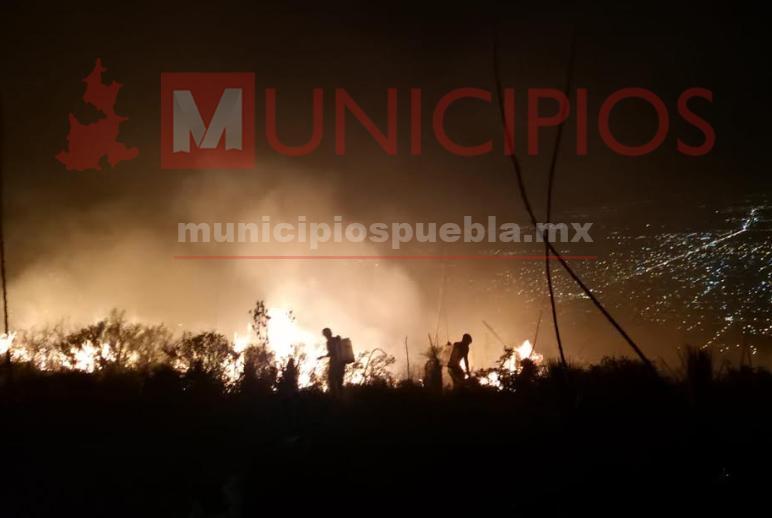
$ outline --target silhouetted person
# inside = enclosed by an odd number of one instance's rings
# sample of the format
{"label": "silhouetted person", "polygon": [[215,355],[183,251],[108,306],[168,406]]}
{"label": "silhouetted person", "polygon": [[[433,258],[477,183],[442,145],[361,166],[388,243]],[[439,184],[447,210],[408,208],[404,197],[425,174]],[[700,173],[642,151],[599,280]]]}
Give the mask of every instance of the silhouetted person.
{"label": "silhouetted person", "polygon": [[464,371],[461,367],[461,361],[464,361],[466,372],[466,376],[471,377],[468,355],[469,353],[469,346],[472,342],[472,337],[468,334],[464,334],[461,341],[454,343],[448,363],[448,370],[455,389],[461,387],[465,384],[466,380]]}
{"label": "silhouetted person", "polygon": [[326,338],[327,354],[318,359],[329,357],[328,376],[328,388],[330,393],[334,395],[340,394],[342,390],[346,364],[342,356],[342,338],[338,335],[332,336],[332,331],[328,328],[324,328],[321,334]]}

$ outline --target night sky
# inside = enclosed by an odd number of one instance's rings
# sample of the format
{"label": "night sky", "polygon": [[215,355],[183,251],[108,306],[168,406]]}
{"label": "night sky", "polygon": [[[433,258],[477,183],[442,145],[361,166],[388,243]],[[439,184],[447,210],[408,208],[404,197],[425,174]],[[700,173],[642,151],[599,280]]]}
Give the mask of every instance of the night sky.
{"label": "night sky", "polygon": [[[635,235],[654,222],[674,232],[698,232],[710,210],[737,211],[706,230],[718,234],[741,221],[745,206],[768,204],[770,190],[768,128],[770,74],[765,19],[747,7],[637,3],[474,2],[470,4],[397,2],[380,5],[337,1],[311,6],[299,2],[96,2],[50,5],[45,2],[7,0],[2,6],[2,169],[11,320],[23,327],[67,318],[79,321],[97,317],[113,306],[125,307],[135,317],[191,327],[239,328],[254,298],[269,298],[307,315],[312,328],[332,319],[387,347],[397,347],[404,335],[421,336],[438,324],[438,307],[446,304],[449,335],[479,329],[484,317],[517,342],[530,334],[545,301],[540,267],[510,272],[505,265],[451,265],[451,280],[442,264],[180,264],[171,257],[191,250],[175,242],[178,221],[239,221],[251,217],[342,216],[355,221],[457,221],[467,215],[527,223],[508,160],[501,153],[501,127],[496,104],[463,101],[448,111],[447,132],[460,143],[473,144],[493,137],[496,152],[474,158],[455,157],[437,145],[430,132],[431,108],[444,93],[459,86],[493,90],[492,37],[499,33],[503,83],[518,90],[564,87],[572,32],[576,38],[573,85],[589,89],[590,140],[588,156],[576,157],[574,119],[569,118],[558,164],[553,219],[581,216],[597,223],[599,244],[578,249],[608,259],[613,232]],[[164,72],[255,72],[257,166],[250,170],[168,171],[160,169],[160,74]],[[108,70],[103,79],[123,83],[115,111],[129,118],[121,127],[120,140],[141,150],[138,158],[100,171],[69,172],[53,157],[66,146],[68,112],[87,122],[99,116],[82,103],[83,80],[98,57]],[[612,91],[629,86],[648,88],[664,100],[672,117],[668,137],[656,152],[637,158],[617,156],[603,145],[597,134],[597,108]],[[381,127],[384,123],[386,88],[399,90],[399,154],[388,157],[359,125],[349,121],[349,151],[344,157],[334,154],[332,91],[343,87]],[[264,137],[263,90],[279,89],[279,132],[286,142],[303,142],[310,131],[310,100],[312,87],[325,89],[325,134],[319,149],[307,157],[284,158],[269,148]],[[605,298],[631,300],[621,315],[651,350],[666,351],[694,336],[645,316],[645,302],[635,293],[606,288]],[[676,137],[697,145],[702,135],[676,115],[676,102],[681,91],[696,86],[713,91],[713,103],[694,101],[694,111],[712,124],[717,136],[714,150],[702,157],[686,157],[676,151]],[[555,130],[541,131],[542,152],[536,157],[525,157],[524,97],[518,100],[518,148],[537,215],[543,218],[550,150]],[[653,109],[633,100],[615,109],[612,128],[620,141],[631,144],[645,142],[657,127]],[[617,337],[582,308],[576,324],[575,349],[588,357],[624,351]],[[422,88],[425,102],[423,156],[408,154],[408,89]],[[492,342],[483,359],[494,357],[497,344]],[[442,282],[447,282],[444,302],[437,300]],[[724,315],[707,315],[716,328]],[[546,353],[552,354],[548,333],[543,336]],[[516,288],[499,280],[517,276]],[[237,253],[267,253],[254,247]],[[457,253],[444,248],[427,253]]]}

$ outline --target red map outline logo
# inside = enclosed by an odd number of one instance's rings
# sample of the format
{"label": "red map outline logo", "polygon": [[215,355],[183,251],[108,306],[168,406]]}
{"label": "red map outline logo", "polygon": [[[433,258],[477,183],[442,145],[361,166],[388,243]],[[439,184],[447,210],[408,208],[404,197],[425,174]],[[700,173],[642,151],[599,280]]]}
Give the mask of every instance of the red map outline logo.
{"label": "red map outline logo", "polygon": [[69,122],[68,143],[67,149],[58,153],[55,158],[64,165],[68,171],[101,170],[100,161],[105,157],[112,168],[120,162],[134,159],[140,154],[137,147],[129,147],[117,141],[120,124],[129,118],[115,114],[114,108],[117,96],[123,84],[113,81],[107,86],[102,81],[102,73],[107,70],[102,64],[101,59],[97,58],[94,69],[82,80],[87,85],[82,99],[105,116],[91,124],[83,124],[71,112],[68,118]]}

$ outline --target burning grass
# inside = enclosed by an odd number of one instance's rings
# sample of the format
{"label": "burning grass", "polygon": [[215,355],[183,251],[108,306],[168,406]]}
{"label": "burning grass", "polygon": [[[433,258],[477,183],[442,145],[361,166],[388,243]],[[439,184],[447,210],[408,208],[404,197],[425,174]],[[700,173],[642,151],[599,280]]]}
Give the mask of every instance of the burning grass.
{"label": "burning grass", "polygon": [[[389,370],[394,358],[380,351],[361,352],[347,374],[348,387],[341,399],[324,394],[320,372],[306,367],[318,363],[308,349],[286,346],[296,336],[291,315],[255,305],[248,331],[231,339],[215,332],[174,336],[165,329],[128,323],[119,311],[97,324],[70,333],[59,327],[2,341],[15,359],[11,369],[3,369],[0,404],[4,419],[0,440],[12,445],[0,474],[3,516],[116,516],[116,509],[133,516],[253,516],[267,513],[271,504],[314,513],[334,495],[365,500],[365,508],[409,501],[411,509],[446,510],[466,504],[500,511],[525,510],[529,504],[568,511],[589,500],[595,507],[613,497],[638,502],[643,490],[648,503],[676,498],[714,502],[719,498],[750,500],[764,494],[768,476],[772,375],[761,369],[716,369],[709,354],[690,348],[678,376],[665,376],[632,359],[611,359],[586,367],[535,362],[525,347],[506,351],[492,370],[477,372],[467,390],[441,392],[421,383],[395,379]],[[429,351],[427,361],[441,361],[441,347]],[[270,321],[279,321],[280,335],[272,335]],[[495,372],[497,384],[486,383]]]}
{"label": "burning grass", "polygon": [[[250,319],[243,333],[235,333],[232,339],[213,330],[197,333],[184,332],[177,337],[163,325],[149,325],[129,322],[122,311],[114,310],[104,319],[94,324],[69,332],[61,324],[34,331],[12,333],[0,336],[0,354],[7,357],[15,369],[24,369],[46,373],[76,372],[99,375],[114,372],[135,372],[141,375],[160,369],[168,369],[177,375],[189,378],[206,379],[224,392],[238,391],[242,388],[259,386],[273,391],[307,389],[325,390],[326,362],[317,359],[327,352],[322,337],[298,326],[291,310],[268,307],[260,300],[249,313]],[[346,369],[346,384],[358,385],[378,383],[393,386],[395,379],[389,368],[396,360],[381,349],[358,351],[355,362]]]}
{"label": "burning grass", "polygon": [[[163,325],[149,325],[127,321],[124,311],[113,310],[104,319],[80,329],[67,330],[61,324],[34,331],[17,332],[0,336],[0,353],[9,357],[12,364],[45,373],[74,372],[97,374],[119,371],[135,371],[141,374],[160,368],[168,368],[179,375],[191,378],[206,378],[225,391],[237,391],[245,385],[273,390],[324,389],[327,363],[317,359],[327,352],[322,337],[299,326],[292,311],[280,308],[270,308],[261,300],[249,312],[250,319],[243,333],[235,333],[232,339],[216,331],[184,332],[177,337]],[[493,368],[477,371],[469,381],[470,386],[483,386],[499,390],[514,389],[514,381],[525,365],[539,367],[543,360],[527,339],[519,347],[508,349]],[[354,363],[348,366],[344,380],[347,385],[378,385],[394,387],[398,381],[391,369],[396,359],[378,347],[370,350],[358,350]],[[447,347],[435,346],[433,350],[435,388],[441,389],[443,361]],[[425,385],[428,381],[422,377],[418,382]]]}

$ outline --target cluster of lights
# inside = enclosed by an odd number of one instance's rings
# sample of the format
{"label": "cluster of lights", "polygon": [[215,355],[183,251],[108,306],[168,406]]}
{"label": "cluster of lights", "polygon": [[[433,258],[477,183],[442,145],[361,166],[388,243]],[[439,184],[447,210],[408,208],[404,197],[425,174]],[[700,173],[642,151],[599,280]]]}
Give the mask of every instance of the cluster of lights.
{"label": "cluster of lights", "polygon": [[[772,333],[772,314],[768,310],[772,297],[772,230],[771,206],[757,204],[716,211],[712,214],[722,219],[710,230],[675,232],[652,225],[646,225],[644,232],[619,230],[609,233],[606,238],[611,250],[594,261],[574,263],[576,269],[604,302],[619,311],[630,310],[632,301],[643,320],[685,331],[704,347],[715,345],[723,352],[737,345],[737,335],[771,337]],[[497,283],[516,293],[530,304],[541,304],[545,293],[543,264],[523,263],[518,270],[500,273]],[[572,281],[555,267],[554,283],[556,295],[564,309],[573,301],[582,301],[585,297]],[[748,345],[754,355],[758,349],[755,345]],[[591,312],[591,305],[581,304]]]}

